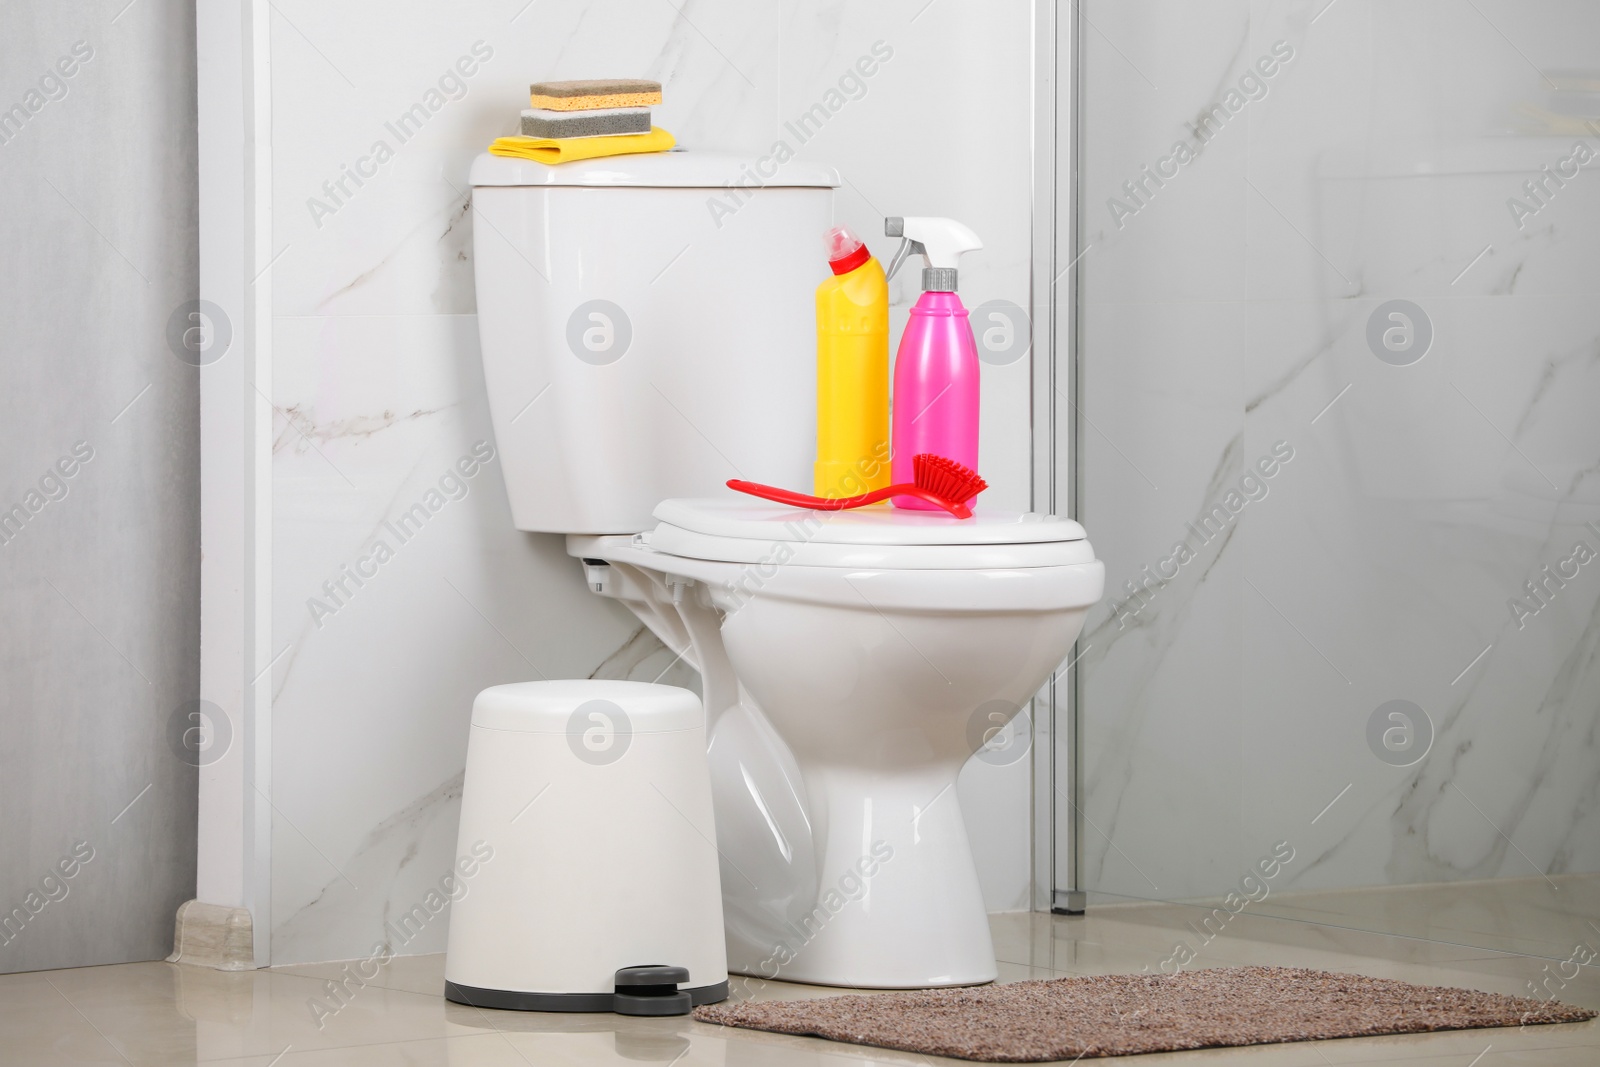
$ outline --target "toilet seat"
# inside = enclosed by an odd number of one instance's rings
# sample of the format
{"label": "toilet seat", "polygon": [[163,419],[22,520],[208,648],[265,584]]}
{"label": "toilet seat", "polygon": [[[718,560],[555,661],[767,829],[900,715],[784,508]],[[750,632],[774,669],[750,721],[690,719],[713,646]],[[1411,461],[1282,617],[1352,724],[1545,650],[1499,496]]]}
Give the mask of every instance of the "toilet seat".
{"label": "toilet seat", "polygon": [[730,563],[914,570],[989,570],[1067,566],[1092,562],[1095,555],[1082,527],[1070,519],[1019,512],[978,510],[971,520],[956,520],[944,514],[877,507],[835,512],[810,511],[753,500],[668,499],[653,512],[660,525],[639,539],[654,551],[680,557]]}

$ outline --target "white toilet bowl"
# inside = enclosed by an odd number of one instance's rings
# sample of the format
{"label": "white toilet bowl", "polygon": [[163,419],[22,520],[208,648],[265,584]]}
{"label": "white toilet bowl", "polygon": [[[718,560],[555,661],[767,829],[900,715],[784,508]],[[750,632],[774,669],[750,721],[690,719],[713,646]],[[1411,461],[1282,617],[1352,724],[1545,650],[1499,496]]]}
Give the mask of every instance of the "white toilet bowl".
{"label": "white toilet bowl", "polygon": [[992,730],[1020,710],[1067,655],[1103,585],[1103,568],[1076,522],[1039,516],[981,512],[970,522],[888,509],[822,514],[730,498],[724,502],[668,500],[655,511],[661,525],[639,537],[569,538],[569,551],[590,560],[591,587],[625,601],[667,642],[702,670],[711,725],[710,750],[731,972],[822,984],[891,988],[976,984],[997,977],[986,915],[954,787],[961,768]]}

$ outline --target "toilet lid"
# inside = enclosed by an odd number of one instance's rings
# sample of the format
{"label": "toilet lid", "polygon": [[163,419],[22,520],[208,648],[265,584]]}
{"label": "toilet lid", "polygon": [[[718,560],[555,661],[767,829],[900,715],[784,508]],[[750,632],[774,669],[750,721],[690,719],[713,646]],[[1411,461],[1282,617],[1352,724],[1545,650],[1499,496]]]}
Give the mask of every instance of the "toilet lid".
{"label": "toilet lid", "polygon": [[[529,160],[482,154],[475,159],[468,178],[472,187],[517,186],[554,186],[696,188],[721,190],[741,180],[748,182],[751,169],[749,156],[685,151],[674,151],[576,160],[556,166]],[[760,182],[762,188],[809,187],[835,188],[841,184],[837,171],[825,165],[796,160],[782,167],[777,174]]]}
{"label": "toilet lid", "polygon": [[1070,565],[1094,560],[1083,526],[1069,519],[1029,513],[979,509],[970,520],[956,520],[944,513],[909,511],[880,506],[837,512],[811,511],[745,498],[724,499],[668,499],[653,512],[660,525],[645,538],[655,551],[701,559],[751,563],[774,560],[801,565],[931,569],[982,569]]}

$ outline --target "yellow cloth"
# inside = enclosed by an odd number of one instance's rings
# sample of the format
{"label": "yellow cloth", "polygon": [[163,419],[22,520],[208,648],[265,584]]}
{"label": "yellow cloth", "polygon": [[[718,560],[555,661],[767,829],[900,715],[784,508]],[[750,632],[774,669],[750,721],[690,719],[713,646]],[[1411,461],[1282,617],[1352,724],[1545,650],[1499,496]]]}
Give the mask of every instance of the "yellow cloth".
{"label": "yellow cloth", "polygon": [[487,150],[497,156],[530,160],[552,165],[576,160],[629,154],[663,152],[675,146],[675,139],[667,130],[653,126],[649,133],[577,138],[539,138],[524,136],[498,137]]}

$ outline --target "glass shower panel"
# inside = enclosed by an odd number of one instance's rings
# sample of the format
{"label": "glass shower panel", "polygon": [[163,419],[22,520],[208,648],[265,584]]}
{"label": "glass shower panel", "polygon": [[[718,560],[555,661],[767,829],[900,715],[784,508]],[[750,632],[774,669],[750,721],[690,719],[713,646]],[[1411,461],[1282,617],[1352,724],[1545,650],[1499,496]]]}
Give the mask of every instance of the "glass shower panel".
{"label": "glass shower panel", "polygon": [[[1600,4],[1485,0],[1206,3],[1084,0],[1079,51],[1077,511],[1108,567],[1107,591],[1078,647],[1082,888],[1095,900],[1241,901],[1251,912],[1559,958],[1581,941],[1600,946],[1600,898],[1567,875],[1600,870],[1600,171]],[[1533,935],[1517,916],[1564,916]]]}

